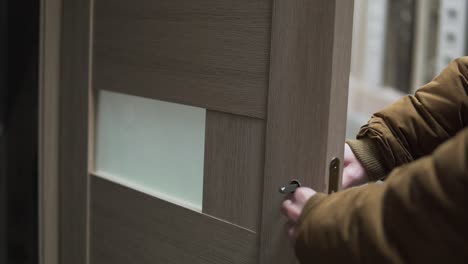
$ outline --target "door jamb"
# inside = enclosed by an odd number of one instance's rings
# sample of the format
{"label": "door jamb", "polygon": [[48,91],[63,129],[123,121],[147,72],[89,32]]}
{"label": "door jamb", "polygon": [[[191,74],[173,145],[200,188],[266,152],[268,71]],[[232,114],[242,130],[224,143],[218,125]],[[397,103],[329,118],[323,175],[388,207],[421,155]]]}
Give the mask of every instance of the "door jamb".
{"label": "door jamb", "polygon": [[41,0],[40,4],[39,63],[39,133],[38,168],[39,172],[38,187],[38,231],[39,245],[38,249],[39,263],[44,264],[59,264],[59,190],[58,186],[59,182],[58,174],[59,164],[58,154],[59,132],[59,93],[60,59],[61,13],[62,0]]}

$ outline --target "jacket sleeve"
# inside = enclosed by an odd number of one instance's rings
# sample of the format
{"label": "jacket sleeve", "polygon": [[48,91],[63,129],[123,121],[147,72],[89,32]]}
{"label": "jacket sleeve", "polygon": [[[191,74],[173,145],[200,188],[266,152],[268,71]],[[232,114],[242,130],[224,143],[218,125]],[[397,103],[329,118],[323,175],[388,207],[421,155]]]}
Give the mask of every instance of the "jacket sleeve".
{"label": "jacket sleeve", "polygon": [[383,184],[373,183],[349,189],[329,195],[317,194],[310,199],[304,208],[299,223],[296,244],[296,254],[302,263],[452,263],[468,259],[468,193],[468,127],[435,150],[433,154],[395,169]]}
{"label": "jacket sleeve", "polygon": [[429,154],[440,144],[453,136],[468,124],[468,103],[467,99],[468,81],[468,57],[463,57],[454,61],[438,76],[417,91],[414,96],[406,96],[373,115],[367,124],[361,128],[356,140],[351,140],[347,142],[356,156],[363,164],[372,180],[382,179],[394,168]]}

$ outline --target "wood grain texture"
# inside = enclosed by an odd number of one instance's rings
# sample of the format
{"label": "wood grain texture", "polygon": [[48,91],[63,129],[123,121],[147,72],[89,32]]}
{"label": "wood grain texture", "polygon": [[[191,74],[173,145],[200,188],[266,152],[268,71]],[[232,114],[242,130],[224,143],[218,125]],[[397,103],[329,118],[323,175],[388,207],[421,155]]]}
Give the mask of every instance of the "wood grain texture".
{"label": "wood grain texture", "polygon": [[61,0],[44,0],[41,6],[41,13],[39,79],[39,153],[38,158],[39,178],[38,182],[39,190],[39,264],[59,264],[59,258],[59,151],[59,87],[60,65],[60,54],[61,4]]}
{"label": "wood grain texture", "polygon": [[91,11],[90,0],[64,0],[63,5],[62,38],[61,55],[60,96],[60,112],[59,151],[60,155],[59,180],[59,187],[60,205],[59,209],[60,219],[60,263],[75,264],[88,264],[88,207],[89,203],[88,188],[89,184],[88,179],[88,101],[90,78],[89,66],[90,38],[90,15]]}
{"label": "wood grain texture", "polygon": [[271,9],[271,0],[242,0],[238,1],[224,0],[202,0],[198,1],[186,0],[135,0],[130,3],[125,0],[95,0],[94,66],[94,87],[109,90],[201,107],[216,110],[261,118],[265,117],[270,37]]}
{"label": "wood grain texture", "polygon": [[[326,191],[326,182],[329,141],[334,140],[344,143],[344,137],[339,139],[337,134],[329,135],[329,125],[345,126],[345,123],[339,124],[332,113],[331,95],[333,72],[333,65],[335,33],[340,34],[345,29],[335,26],[335,8],[341,8],[346,0],[292,0],[288,1],[274,0],[271,51],[270,84],[268,98],[264,188],[263,197],[260,264],[295,263],[293,253],[286,238],[285,219],[280,213],[279,207],[284,197],[278,193],[278,187],[287,183],[294,177],[305,185],[314,187],[317,191]],[[350,52],[350,46],[343,46],[344,52]]]}
{"label": "wood grain texture", "polygon": [[211,263],[215,264],[234,263],[238,264],[245,263],[257,263],[257,235],[247,230],[194,211],[174,205],[159,199],[119,185],[95,176],[91,176],[91,214],[93,215],[91,223],[92,232],[91,241],[91,263],[109,263],[118,264],[137,263],[141,264],[150,263],[178,264],[183,263]]}
{"label": "wood grain texture", "polygon": [[261,214],[261,206],[263,179],[264,153],[264,140],[265,124],[264,120],[211,111],[207,111],[206,121],[205,152],[203,203],[203,212],[249,229],[255,232],[259,231],[259,226]]}

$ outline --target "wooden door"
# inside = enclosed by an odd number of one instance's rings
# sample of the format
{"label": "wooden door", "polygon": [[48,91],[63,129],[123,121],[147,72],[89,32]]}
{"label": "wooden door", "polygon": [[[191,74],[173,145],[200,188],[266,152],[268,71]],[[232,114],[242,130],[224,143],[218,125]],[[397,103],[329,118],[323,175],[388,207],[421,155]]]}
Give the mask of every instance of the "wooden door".
{"label": "wooden door", "polygon": [[[285,219],[280,215],[279,208],[282,198],[277,188],[294,178],[320,191],[329,191],[328,168],[332,159],[342,157],[345,126],[353,2],[346,0],[292,0],[288,1],[254,0],[231,1],[227,0],[134,0],[63,0],[60,46],[58,115],[58,219],[59,225],[56,249],[47,251],[47,244],[43,244],[44,254],[59,254],[55,261],[65,263],[295,263],[284,229]],[[199,211],[191,209],[118,181],[99,171],[96,164],[96,149],[98,144],[99,112],[103,91],[184,105],[205,109],[202,204]],[[47,67],[47,53],[54,52],[44,43],[42,59]],[[43,91],[47,91],[48,70],[44,70]],[[50,196],[42,202],[52,204]],[[45,225],[54,221],[44,217]],[[47,34],[47,19],[42,27]],[[132,155],[128,160],[140,158]]]}

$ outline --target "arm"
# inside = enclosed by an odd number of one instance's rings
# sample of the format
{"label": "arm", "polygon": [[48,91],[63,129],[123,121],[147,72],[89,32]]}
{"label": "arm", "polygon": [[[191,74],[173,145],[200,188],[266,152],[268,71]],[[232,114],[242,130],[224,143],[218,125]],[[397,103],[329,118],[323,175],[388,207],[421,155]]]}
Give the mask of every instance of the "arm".
{"label": "arm", "polygon": [[466,192],[468,188],[468,127],[455,137],[438,147],[433,154],[394,170],[384,184],[371,184],[353,188],[330,195],[316,194],[307,203],[303,209],[296,230],[296,254],[302,263],[311,263],[322,260],[332,263],[359,263],[383,263],[383,259],[390,263],[427,263],[441,260],[446,261],[468,259],[468,224],[468,196]]}
{"label": "arm", "polygon": [[418,90],[414,96],[406,96],[381,111],[375,113],[367,124],[361,128],[356,140],[351,140],[347,142],[357,157],[364,166],[370,179],[375,180],[383,178],[394,168],[429,154],[440,144],[456,134],[468,124],[467,90],[468,84],[468,57],[464,57],[454,61],[437,77],[432,81]]}

